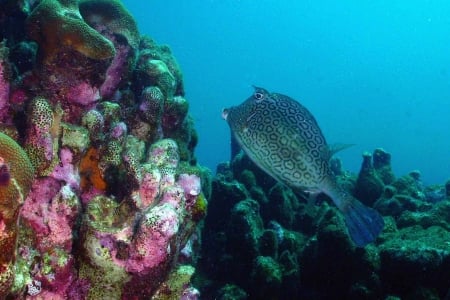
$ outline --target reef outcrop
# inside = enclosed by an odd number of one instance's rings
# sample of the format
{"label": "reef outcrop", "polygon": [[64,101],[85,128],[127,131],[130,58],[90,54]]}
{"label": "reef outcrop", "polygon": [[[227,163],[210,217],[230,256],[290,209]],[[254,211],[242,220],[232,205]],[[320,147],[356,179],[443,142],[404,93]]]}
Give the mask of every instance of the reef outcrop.
{"label": "reef outcrop", "polygon": [[331,166],[340,183],[362,202],[377,209],[383,216],[386,224],[383,232],[375,242],[363,248],[356,248],[345,232],[345,225],[342,217],[326,196],[318,194],[314,208],[305,194],[299,193],[279,184],[259,169],[241,151],[231,162],[219,165],[212,186],[212,195],[202,234],[202,241],[198,272],[194,281],[204,297],[213,299],[443,299],[449,295],[450,277],[450,247],[449,242],[450,210],[448,185],[425,187],[420,179],[420,172],[415,171],[397,178],[392,171],[390,154],[382,149],[376,149],[372,153],[364,152],[360,172],[355,174],[345,171],[337,158],[332,159]]}
{"label": "reef outcrop", "polygon": [[148,37],[141,37],[134,19],[119,1],[86,0],[80,1],[42,0],[38,1],[6,1],[0,4],[0,123],[0,211],[0,298],[29,299],[140,299],[197,299],[200,293],[189,283],[194,272],[192,247],[196,247],[197,225],[205,215],[210,189],[209,171],[197,164],[194,153],[197,137],[184,95],[181,71],[168,47],[159,45]]}

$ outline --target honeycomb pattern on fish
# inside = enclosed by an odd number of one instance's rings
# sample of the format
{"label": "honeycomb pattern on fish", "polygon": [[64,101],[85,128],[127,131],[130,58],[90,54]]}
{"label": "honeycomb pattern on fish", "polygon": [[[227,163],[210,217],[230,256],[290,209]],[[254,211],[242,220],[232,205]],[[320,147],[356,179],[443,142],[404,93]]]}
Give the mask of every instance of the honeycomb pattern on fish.
{"label": "honeycomb pattern on fish", "polygon": [[257,88],[254,94],[239,106],[228,109],[227,120],[237,139],[247,153],[259,166],[276,179],[294,187],[309,188],[315,186],[330,174],[328,163],[329,156],[326,141],[314,117],[304,106],[287,96],[275,93],[269,94],[265,89]]}

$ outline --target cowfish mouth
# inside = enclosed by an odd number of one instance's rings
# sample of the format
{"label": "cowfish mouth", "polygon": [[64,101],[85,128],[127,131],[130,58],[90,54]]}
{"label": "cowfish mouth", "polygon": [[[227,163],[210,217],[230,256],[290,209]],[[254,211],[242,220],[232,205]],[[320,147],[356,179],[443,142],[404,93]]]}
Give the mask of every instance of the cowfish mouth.
{"label": "cowfish mouth", "polygon": [[223,110],[222,108],[222,112],[221,115],[224,120],[227,120],[230,109],[228,108],[224,108]]}

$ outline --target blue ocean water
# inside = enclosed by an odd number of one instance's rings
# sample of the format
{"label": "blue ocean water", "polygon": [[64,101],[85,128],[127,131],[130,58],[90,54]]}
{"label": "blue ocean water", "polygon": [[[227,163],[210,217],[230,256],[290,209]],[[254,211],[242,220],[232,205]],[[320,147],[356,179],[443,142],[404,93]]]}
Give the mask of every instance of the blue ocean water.
{"label": "blue ocean water", "polygon": [[271,91],[289,95],[304,104],[316,117],[329,143],[352,143],[356,145],[338,154],[343,160],[345,168],[355,172],[359,170],[362,152],[381,147],[391,153],[394,172],[399,176],[416,169],[420,170],[424,184],[442,183],[450,177],[450,104],[450,2],[442,0],[339,1],[211,0],[171,1],[156,0],[147,2],[125,0],[123,2],[137,20],[141,34],[149,35],[160,43],[169,45],[183,70],[186,94],[200,139],[196,152],[199,162],[214,170],[218,162],[229,160],[230,136],[228,126],[221,118],[221,108],[239,104],[252,93],[252,84],[261,86]]}

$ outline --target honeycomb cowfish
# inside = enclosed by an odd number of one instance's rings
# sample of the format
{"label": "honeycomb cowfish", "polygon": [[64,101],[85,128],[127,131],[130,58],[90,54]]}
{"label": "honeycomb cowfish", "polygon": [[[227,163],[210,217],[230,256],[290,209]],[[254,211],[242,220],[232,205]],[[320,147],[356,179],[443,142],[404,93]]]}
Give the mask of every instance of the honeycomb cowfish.
{"label": "honeycomb cowfish", "polygon": [[364,205],[338,184],[329,166],[329,161],[333,153],[328,146],[320,128],[314,117],[305,107],[295,100],[287,96],[276,93],[270,93],[262,88],[255,87],[254,94],[241,104],[223,110],[222,116],[228,123],[237,142],[254,163],[275,179],[294,189],[303,191],[316,190],[329,196],[343,215],[350,236],[357,247],[363,247],[377,238],[384,226],[383,218],[373,209]]}

